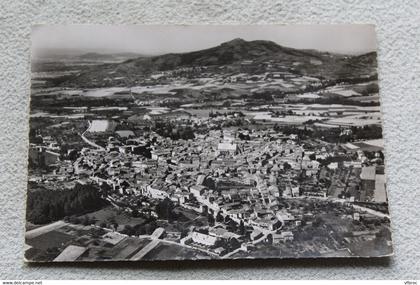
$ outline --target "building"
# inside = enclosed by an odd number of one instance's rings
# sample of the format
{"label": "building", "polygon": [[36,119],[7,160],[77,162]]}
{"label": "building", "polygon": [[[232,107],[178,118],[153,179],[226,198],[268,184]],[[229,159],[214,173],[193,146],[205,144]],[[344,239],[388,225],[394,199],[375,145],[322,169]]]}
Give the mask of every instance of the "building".
{"label": "building", "polygon": [[209,235],[197,232],[193,232],[191,235],[193,242],[208,246],[214,246],[218,240],[218,238],[214,236]]}
{"label": "building", "polygon": [[233,155],[237,153],[237,144],[234,143],[230,141],[223,141],[218,144],[218,150],[219,154],[228,154]]}
{"label": "building", "polygon": [[29,150],[29,159],[33,164],[38,165],[42,167],[44,166],[48,166],[56,164],[60,159],[60,154],[56,152],[54,152],[50,150],[46,150],[45,148],[41,147],[31,147]]}
{"label": "building", "polygon": [[219,247],[213,250],[213,251],[220,256],[226,254],[227,252],[227,250],[223,247]]}
{"label": "building", "polygon": [[168,191],[167,193],[165,190],[165,189],[160,188],[156,185],[147,185],[145,189],[143,194],[149,197],[156,199],[160,199],[162,200],[169,197]]}
{"label": "building", "polygon": [[332,170],[334,170],[338,169],[338,162],[332,162],[330,163],[329,163],[327,167]]}
{"label": "building", "polygon": [[288,231],[284,231],[279,234],[273,234],[273,243],[282,243],[295,240],[294,239],[294,236],[292,232]]}
{"label": "building", "polygon": [[196,197],[200,197],[204,192],[206,188],[205,186],[199,185],[194,185],[190,187],[190,191],[192,195],[193,194]]}
{"label": "building", "polygon": [[267,218],[268,219],[263,218],[265,219],[257,219],[253,220],[250,222],[252,226],[259,227],[259,228],[272,231],[277,229],[281,227],[282,223],[276,218],[271,218],[273,219]]}
{"label": "building", "polygon": [[295,217],[291,214],[285,211],[280,211],[282,212],[277,212],[276,215],[277,219],[278,219],[284,223],[286,223],[295,221]]}

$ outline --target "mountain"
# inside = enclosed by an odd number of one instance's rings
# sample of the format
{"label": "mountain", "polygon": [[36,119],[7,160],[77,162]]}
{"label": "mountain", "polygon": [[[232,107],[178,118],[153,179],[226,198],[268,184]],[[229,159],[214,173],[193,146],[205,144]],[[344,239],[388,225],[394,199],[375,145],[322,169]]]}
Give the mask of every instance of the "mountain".
{"label": "mountain", "polygon": [[90,61],[94,62],[99,61],[108,62],[106,61],[113,62],[120,62],[128,60],[132,58],[139,58],[140,56],[139,54],[133,53],[102,53],[90,52],[77,56],[77,59],[84,61]]}
{"label": "mountain", "polygon": [[245,63],[249,65],[248,72],[251,74],[265,72],[265,67],[268,63],[273,64],[281,70],[303,75],[329,79],[335,79],[343,77],[357,78],[369,76],[376,74],[376,55],[373,53],[360,56],[346,56],[311,50],[301,50],[285,47],[270,41],[261,40],[247,41],[237,38],[214,47],[197,51],[182,53],[171,53],[157,56],[133,58],[120,63],[105,64],[96,66],[61,83],[62,86],[85,87],[99,87],[121,85],[133,85],[141,83],[143,79],[148,78],[153,72],[174,70],[187,67],[206,67],[206,72],[212,72],[219,74],[225,72],[243,72],[241,65]]}

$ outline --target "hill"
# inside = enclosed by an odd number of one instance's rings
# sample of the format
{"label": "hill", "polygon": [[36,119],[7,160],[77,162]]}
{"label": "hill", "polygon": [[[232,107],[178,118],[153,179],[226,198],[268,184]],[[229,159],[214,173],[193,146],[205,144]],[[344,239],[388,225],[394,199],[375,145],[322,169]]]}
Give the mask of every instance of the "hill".
{"label": "hill", "polygon": [[243,64],[247,65],[246,73],[262,73],[267,71],[268,66],[274,66],[280,71],[286,71],[297,74],[327,79],[356,78],[371,76],[376,74],[376,54],[372,53],[359,56],[346,56],[311,50],[301,50],[285,47],[270,41],[257,40],[253,41],[246,41],[242,39],[235,39],[214,47],[197,51],[184,53],[173,53],[149,57],[141,57],[130,59],[120,63],[113,63],[96,66],[61,83],[62,86],[71,87],[100,87],[122,85],[126,86],[138,84],[155,72],[164,71],[174,71],[187,68],[196,68],[198,74],[203,67],[207,73],[227,73],[244,72]]}

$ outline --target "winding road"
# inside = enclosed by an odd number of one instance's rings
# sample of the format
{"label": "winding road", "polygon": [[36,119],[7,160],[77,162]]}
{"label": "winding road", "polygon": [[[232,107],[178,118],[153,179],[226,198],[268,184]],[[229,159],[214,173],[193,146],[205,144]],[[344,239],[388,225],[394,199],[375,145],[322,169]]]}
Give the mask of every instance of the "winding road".
{"label": "winding road", "polygon": [[104,151],[105,149],[104,147],[100,146],[97,144],[86,138],[84,135],[90,128],[91,127],[91,123],[92,122],[88,121],[89,127],[81,134],[80,135],[83,141],[84,141],[88,144],[94,147]]}

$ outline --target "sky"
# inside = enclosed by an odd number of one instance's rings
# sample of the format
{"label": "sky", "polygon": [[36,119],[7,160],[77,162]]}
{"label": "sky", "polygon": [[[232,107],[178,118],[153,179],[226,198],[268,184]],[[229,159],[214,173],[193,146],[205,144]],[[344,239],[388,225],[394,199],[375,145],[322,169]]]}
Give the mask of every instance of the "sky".
{"label": "sky", "polygon": [[343,25],[281,25],[223,26],[204,25],[200,26],[164,26],[142,25],[39,25],[32,27],[32,51],[35,55],[42,50],[50,50],[59,49],[109,53],[114,52],[132,52],[144,55],[155,55],[169,53],[180,53],[203,49],[215,46],[235,38],[241,38],[245,40],[268,40],[273,41],[280,45],[300,49],[313,49],[335,53],[348,54],[360,54],[376,50],[376,38],[374,25],[341,24]]}

